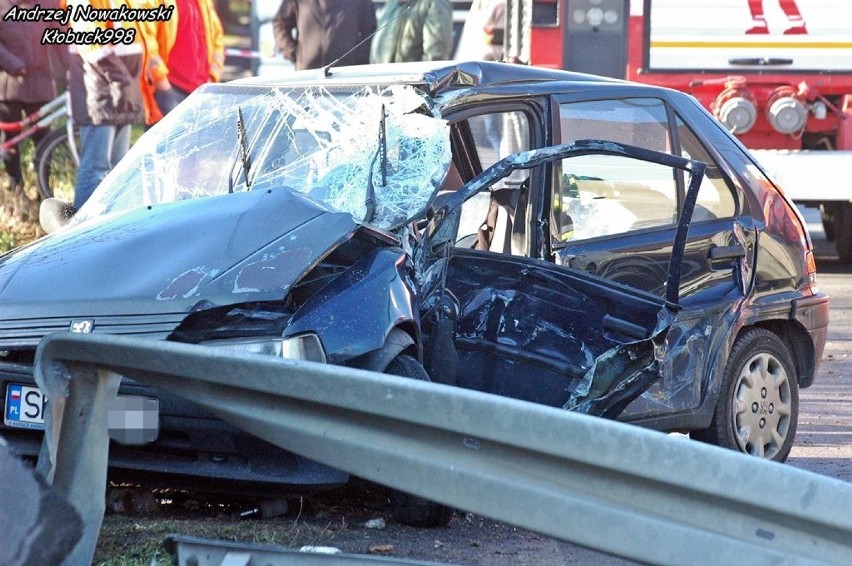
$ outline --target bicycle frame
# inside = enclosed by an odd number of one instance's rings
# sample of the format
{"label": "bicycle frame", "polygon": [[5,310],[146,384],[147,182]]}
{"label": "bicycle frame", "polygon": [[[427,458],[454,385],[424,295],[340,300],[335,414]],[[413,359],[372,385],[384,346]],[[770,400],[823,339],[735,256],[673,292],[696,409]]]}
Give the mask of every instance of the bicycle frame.
{"label": "bicycle frame", "polygon": [[23,120],[16,122],[0,122],[0,131],[11,132],[19,131],[19,133],[0,144],[0,157],[17,146],[22,141],[44,130],[48,129],[53,122],[63,117],[67,117],[66,125],[69,142],[75,162],[79,163],[79,156],[73,133],[74,124],[70,114],[70,101],[69,94],[65,92],[43,105],[35,112],[27,116]]}

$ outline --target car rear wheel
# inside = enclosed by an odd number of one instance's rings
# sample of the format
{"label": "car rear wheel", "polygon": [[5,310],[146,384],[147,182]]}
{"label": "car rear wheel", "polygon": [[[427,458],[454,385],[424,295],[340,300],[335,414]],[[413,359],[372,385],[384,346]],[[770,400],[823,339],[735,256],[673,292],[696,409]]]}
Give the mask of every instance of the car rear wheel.
{"label": "car rear wheel", "polygon": [[[438,527],[448,525],[453,516],[453,508],[423,498],[395,490],[391,490],[391,510],[396,520],[401,523],[412,526],[421,527]],[[392,360],[386,369],[385,373],[426,381],[431,381],[427,372],[417,360],[408,355],[401,354]]]}
{"label": "car rear wheel", "polygon": [[795,370],[790,354],[782,341],[773,333],[765,329],[755,328],[746,331],[735,343],[725,370],[724,380],[710,428],[690,435],[696,439],[766,459],[783,462],[789,454],[795,435],[798,413],[798,387]]}

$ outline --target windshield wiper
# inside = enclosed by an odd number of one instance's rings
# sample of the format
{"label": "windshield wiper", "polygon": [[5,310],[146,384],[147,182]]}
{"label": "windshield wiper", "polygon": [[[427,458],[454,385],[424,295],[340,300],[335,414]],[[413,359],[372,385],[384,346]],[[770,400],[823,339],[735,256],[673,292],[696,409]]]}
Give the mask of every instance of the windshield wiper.
{"label": "windshield wiper", "polygon": [[376,160],[381,156],[381,163],[382,187],[386,186],[387,182],[387,156],[386,133],[386,115],[384,103],[382,104],[378,145],[377,149],[370,163],[367,179],[367,194],[365,202],[366,210],[364,221],[371,222],[375,215],[376,204],[375,201],[375,188],[373,180],[373,173],[375,168]]}
{"label": "windshield wiper", "polygon": [[248,153],[248,148],[246,132],[241,107],[238,107],[237,126],[242,159],[243,169],[247,190],[251,190],[251,181],[249,176],[251,163],[250,162],[250,157]]}
{"label": "windshield wiper", "polygon": [[234,170],[237,164],[241,161],[242,165],[242,170],[247,190],[251,190],[251,183],[249,175],[251,164],[250,157],[248,151],[248,147],[246,131],[241,107],[237,108],[237,120],[236,124],[238,141],[240,151],[239,160],[235,160],[231,168],[231,173],[229,176],[229,193],[233,193],[235,182],[238,177],[234,178]]}

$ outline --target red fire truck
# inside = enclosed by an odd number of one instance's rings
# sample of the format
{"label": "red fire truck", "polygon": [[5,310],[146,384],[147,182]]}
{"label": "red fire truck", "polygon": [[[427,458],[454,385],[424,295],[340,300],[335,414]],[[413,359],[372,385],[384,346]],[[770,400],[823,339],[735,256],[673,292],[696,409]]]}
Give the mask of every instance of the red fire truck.
{"label": "red fire truck", "polygon": [[835,240],[841,261],[852,262],[852,53],[852,3],[848,0],[507,0],[506,54],[537,65],[609,76],[670,87],[692,94],[753,152],[793,200],[803,205],[819,206],[827,238]]}

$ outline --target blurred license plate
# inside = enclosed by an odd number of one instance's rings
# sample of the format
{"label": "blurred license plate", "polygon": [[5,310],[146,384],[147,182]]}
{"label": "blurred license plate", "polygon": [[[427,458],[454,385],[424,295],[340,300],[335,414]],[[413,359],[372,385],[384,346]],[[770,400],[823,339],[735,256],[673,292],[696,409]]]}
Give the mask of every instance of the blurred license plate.
{"label": "blurred license plate", "polygon": [[24,428],[40,430],[44,430],[44,422],[46,398],[37,387],[14,383],[9,383],[6,389],[4,419],[4,424],[11,427]]}
{"label": "blurred license plate", "polygon": [[[124,444],[145,444],[157,440],[159,431],[159,401],[155,398],[118,395],[109,405],[107,419],[109,437]],[[37,387],[14,383],[9,383],[6,390],[4,418],[4,424],[11,427],[44,430],[45,410],[47,399]]]}

